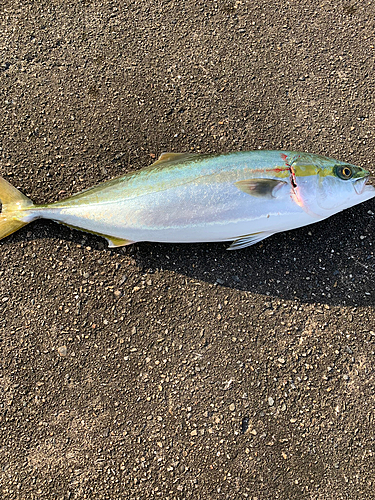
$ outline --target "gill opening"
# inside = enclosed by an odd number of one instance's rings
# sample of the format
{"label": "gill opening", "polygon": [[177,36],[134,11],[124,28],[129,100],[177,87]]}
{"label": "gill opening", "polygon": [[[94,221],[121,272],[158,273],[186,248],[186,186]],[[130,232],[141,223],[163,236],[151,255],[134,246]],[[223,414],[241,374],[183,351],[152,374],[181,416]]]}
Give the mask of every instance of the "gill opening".
{"label": "gill opening", "polygon": [[296,174],[293,165],[299,158],[299,154],[298,156],[293,157],[291,162],[284,161],[287,166],[289,170],[290,174],[290,181],[292,186],[294,190],[296,190],[298,186],[297,185]]}
{"label": "gill opening", "polygon": [[291,183],[294,189],[298,188],[297,187],[296,176],[294,169],[292,165],[290,165],[289,168],[290,173],[290,177]]}
{"label": "gill opening", "polygon": [[290,180],[292,188],[291,195],[292,200],[298,205],[305,211],[307,211],[303,201],[300,195],[297,183],[296,174],[293,164],[298,160],[300,156],[298,155],[294,157],[293,156],[292,161],[285,162],[289,170],[290,174]]}

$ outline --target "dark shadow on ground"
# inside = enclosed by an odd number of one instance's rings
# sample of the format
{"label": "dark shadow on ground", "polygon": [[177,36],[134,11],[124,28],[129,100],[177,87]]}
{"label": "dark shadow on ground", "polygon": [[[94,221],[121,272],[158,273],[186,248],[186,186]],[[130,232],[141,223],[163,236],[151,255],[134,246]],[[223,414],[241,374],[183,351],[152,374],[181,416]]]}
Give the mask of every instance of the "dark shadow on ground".
{"label": "dark shadow on ground", "polygon": [[372,235],[373,216],[368,214],[369,206],[363,206],[341,214],[318,224],[288,232],[278,234],[254,246],[235,251],[227,251],[229,244],[167,245],[145,243],[136,245],[134,252],[138,265],[145,270],[167,269],[185,275],[191,279],[204,281],[235,289],[257,293],[290,300],[297,299],[303,302],[337,305],[369,305],[375,302],[374,284],[375,280],[375,265]]}
{"label": "dark shadow on ground", "polygon": [[142,271],[152,273],[158,270],[169,270],[195,280],[199,280],[239,290],[290,300],[296,299],[308,303],[324,303],[332,305],[347,305],[358,306],[375,304],[375,294],[373,285],[375,280],[375,264],[372,237],[373,216],[369,211],[371,207],[367,204],[352,209],[320,223],[288,232],[277,234],[258,244],[238,251],[227,251],[229,244],[174,244],[140,243],[132,246],[109,250],[103,239],[89,234],[71,230],[48,221],[39,221],[9,238],[13,241],[24,241],[52,237],[68,240],[91,247],[105,252],[130,253]]}

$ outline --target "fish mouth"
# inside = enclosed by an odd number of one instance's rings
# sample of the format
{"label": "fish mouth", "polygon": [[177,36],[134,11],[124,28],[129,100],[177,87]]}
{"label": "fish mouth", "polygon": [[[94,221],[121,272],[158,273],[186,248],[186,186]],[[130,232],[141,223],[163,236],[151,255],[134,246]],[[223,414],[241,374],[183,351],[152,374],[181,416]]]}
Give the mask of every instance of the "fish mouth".
{"label": "fish mouth", "polygon": [[375,188],[371,185],[368,185],[367,183],[369,179],[369,176],[366,176],[366,177],[359,179],[354,182],[354,188],[357,194],[360,195],[366,190],[367,191],[371,191]]}

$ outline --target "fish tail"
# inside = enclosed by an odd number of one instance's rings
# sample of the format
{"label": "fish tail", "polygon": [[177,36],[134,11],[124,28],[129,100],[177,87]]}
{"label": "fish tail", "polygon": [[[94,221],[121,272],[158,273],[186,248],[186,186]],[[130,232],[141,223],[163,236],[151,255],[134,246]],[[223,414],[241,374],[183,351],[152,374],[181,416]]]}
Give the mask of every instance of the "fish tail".
{"label": "fish tail", "polygon": [[24,210],[28,207],[32,206],[33,202],[4,179],[0,177],[0,200],[2,208],[0,215],[0,239],[2,239],[28,224],[32,220],[29,216],[26,221]]}

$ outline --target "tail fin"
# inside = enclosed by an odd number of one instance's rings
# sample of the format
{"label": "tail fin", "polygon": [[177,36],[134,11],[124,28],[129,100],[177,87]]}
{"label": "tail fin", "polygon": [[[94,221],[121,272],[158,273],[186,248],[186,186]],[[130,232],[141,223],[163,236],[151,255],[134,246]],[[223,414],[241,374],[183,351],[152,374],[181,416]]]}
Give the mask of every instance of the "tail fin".
{"label": "tail fin", "polygon": [[23,210],[33,204],[31,200],[25,196],[4,179],[0,177],[0,199],[2,206],[2,210],[0,214],[0,239],[4,238],[29,223],[30,221],[25,222],[21,219],[24,217]]}

